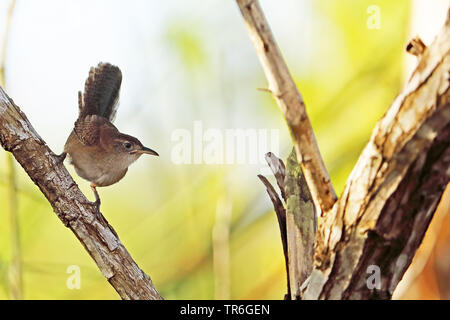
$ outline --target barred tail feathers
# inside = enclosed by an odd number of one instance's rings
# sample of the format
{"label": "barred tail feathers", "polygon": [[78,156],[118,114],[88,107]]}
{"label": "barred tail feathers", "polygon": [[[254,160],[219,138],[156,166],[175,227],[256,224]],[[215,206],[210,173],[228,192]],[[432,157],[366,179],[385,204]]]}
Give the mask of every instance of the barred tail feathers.
{"label": "barred tail feathers", "polygon": [[122,79],[122,74],[119,68],[108,63],[99,63],[97,67],[91,67],[89,74],[89,76],[85,82],[84,95],[79,94],[79,105],[80,113],[79,118],[83,118],[88,115],[98,115],[113,121],[117,110],[121,83]]}

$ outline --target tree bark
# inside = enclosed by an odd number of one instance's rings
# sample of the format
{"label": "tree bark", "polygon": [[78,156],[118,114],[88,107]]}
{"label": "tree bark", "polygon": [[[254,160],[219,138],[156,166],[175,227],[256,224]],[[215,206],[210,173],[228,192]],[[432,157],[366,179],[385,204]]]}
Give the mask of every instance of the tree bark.
{"label": "tree bark", "polygon": [[[411,262],[417,249],[421,242],[445,188],[450,180],[450,107],[449,77],[450,71],[450,19],[449,14],[442,30],[429,48],[416,39],[408,47],[408,51],[419,57],[418,65],[405,88],[376,126],[370,139],[347,182],[344,192],[338,201],[334,202],[331,184],[326,177],[326,169],[321,168],[320,156],[314,139],[303,139],[314,136],[305,112],[301,97],[292,81],[257,0],[236,0],[246,23],[250,35],[275,97],[285,116],[308,185],[315,200],[326,213],[317,233],[313,271],[303,287],[302,299],[356,299],[389,298]],[[295,256],[307,262],[303,256],[289,254],[289,261]],[[306,123],[304,128],[297,127],[298,123]],[[318,172],[316,177],[310,176]]]}
{"label": "tree bark", "polygon": [[337,198],[328,173],[320,153],[310,121],[306,111],[303,99],[294,82],[284,61],[259,4],[257,0],[236,0],[247,27],[247,29],[265,73],[269,84],[267,91],[271,92],[276,100],[285,118],[293,140],[298,161],[301,167],[317,209],[320,213],[326,213],[331,209]]}
{"label": "tree bark", "polygon": [[[363,151],[347,182],[344,192],[330,214],[325,217],[318,234],[318,243],[315,254],[315,268],[311,276],[311,282],[305,294],[306,298],[342,299],[390,298],[399,281],[410,264],[422,240],[446,186],[450,180],[450,36],[450,15],[439,35],[429,47],[420,49],[418,65],[401,94],[396,99],[385,115],[377,124],[369,142]],[[374,267],[379,268],[380,283],[378,289],[369,290],[368,285],[369,270]]]}
{"label": "tree bark", "polygon": [[163,299],[154,287],[150,278],[137,265],[121,242],[112,228],[101,215],[96,216],[96,210],[82,193],[64,166],[34,129],[28,119],[0,87],[0,143],[5,150],[11,152],[33,181],[40,189],[51,205],[54,211],[60,219],[76,236],[93,259],[104,276],[119,294],[122,299]]}

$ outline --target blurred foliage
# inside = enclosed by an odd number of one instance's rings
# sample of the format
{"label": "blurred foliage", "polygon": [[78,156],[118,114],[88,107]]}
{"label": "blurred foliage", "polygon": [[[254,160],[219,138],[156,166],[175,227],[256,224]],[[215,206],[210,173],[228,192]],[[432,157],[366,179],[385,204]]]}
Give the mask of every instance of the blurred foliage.
{"label": "blurred foliage", "polygon": [[[103,212],[141,268],[149,274],[158,290],[166,299],[210,299],[215,297],[212,231],[216,222],[216,214],[220,198],[228,201],[232,211],[229,231],[230,299],[279,299],[285,294],[286,278],[277,222],[264,188],[256,177],[258,168],[244,165],[174,165],[169,160],[171,130],[180,126],[191,128],[194,120],[202,119],[206,126],[217,128],[273,128],[281,130],[280,156],[285,158],[292,147],[281,114],[270,95],[254,90],[266,82],[234,2],[213,1],[209,6],[197,0],[185,14],[170,16],[160,34],[161,42],[152,45],[167,48],[167,55],[160,55],[166,64],[173,66],[166,81],[155,84],[151,88],[164,104],[152,108],[167,112],[164,121],[155,121],[151,129],[144,120],[139,128],[144,135],[157,137],[163,149],[159,160],[139,160],[120,184],[100,189]],[[281,3],[262,2],[281,49],[304,98],[323,154],[337,192],[342,192],[345,182],[376,122],[384,113],[402,86],[404,49],[409,16],[409,1],[313,0],[292,3],[288,10]],[[24,294],[26,299],[119,299],[117,295],[101,274],[73,234],[61,224],[39,191],[22,171],[18,170],[19,205],[24,267]],[[4,272],[11,258],[9,229],[7,221],[6,164],[2,155],[0,161],[0,299],[8,298],[8,282]],[[69,290],[66,285],[69,265],[80,265],[82,275],[81,290]],[[366,25],[368,6],[374,4],[381,8],[381,29],[369,29]],[[73,169],[68,168],[85,193],[92,200],[89,184],[75,176]],[[302,19],[304,5],[310,8],[309,24],[289,23]],[[143,34],[135,39],[144,51],[145,30],[138,29]],[[285,18],[272,20],[273,10]],[[146,98],[136,97],[136,105],[141,105]],[[305,27],[312,43],[304,41]],[[19,10],[15,19],[21,19]]]}
{"label": "blurred foliage", "polygon": [[197,30],[196,32],[196,27],[190,24],[188,30],[182,21],[175,21],[167,31],[167,41],[173,45],[173,51],[179,55],[182,64],[191,71],[195,71],[196,69],[200,69],[205,66],[207,56],[203,46],[203,39],[199,35]]}

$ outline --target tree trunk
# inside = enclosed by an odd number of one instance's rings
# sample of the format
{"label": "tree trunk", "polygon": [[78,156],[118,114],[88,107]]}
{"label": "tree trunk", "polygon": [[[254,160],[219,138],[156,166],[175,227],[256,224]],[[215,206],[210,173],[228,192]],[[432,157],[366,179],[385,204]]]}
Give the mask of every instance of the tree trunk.
{"label": "tree trunk", "polygon": [[[399,281],[410,264],[421,242],[445,188],[450,180],[450,15],[448,11],[446,22],[437,38],[428,48],[417,37],[408,45],[407,50],[419,58],[418,65],[404,89],[375,128],[369,141],[348,180],[343,193],[338,201],[333,203],[332,188],[324,168],[320,164],[314,139],[309,139],[310,148],[304,148],[305,137],[315,137],[308,125],[302,128],[294,124],[306,123],[307,118],[300,95],[291,78],[257,0],[236,0],[240,9],[273,93],[285,117],[291,132],[298,159],[304,172],[307,184],[314,198],[317,209],[321,209],[323,218],[316,236],[314,263],[311,274],[302,286],[301,299],[355,299],[390,298]],[[290,265],[295,258],[298,263],[307,263],[308,259],[288,248],[288,260]],[[287,219],[286,230],[292,229]],[[307,174],[320,173],[314,178]],[[295,281],[290,273],[290,282]]]}

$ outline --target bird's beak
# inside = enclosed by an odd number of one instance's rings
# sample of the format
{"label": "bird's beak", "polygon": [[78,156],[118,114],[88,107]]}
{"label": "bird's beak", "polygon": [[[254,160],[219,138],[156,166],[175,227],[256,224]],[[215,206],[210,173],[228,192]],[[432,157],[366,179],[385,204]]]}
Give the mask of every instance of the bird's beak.
{"label": "bird's beak", "polygon": [[141,150],[137,150],[137,152],[143,154],[147,154],[157,156],[159,156],[159,154],[155,151],[151,149],[146,147],[142,147],[142,149]]}

